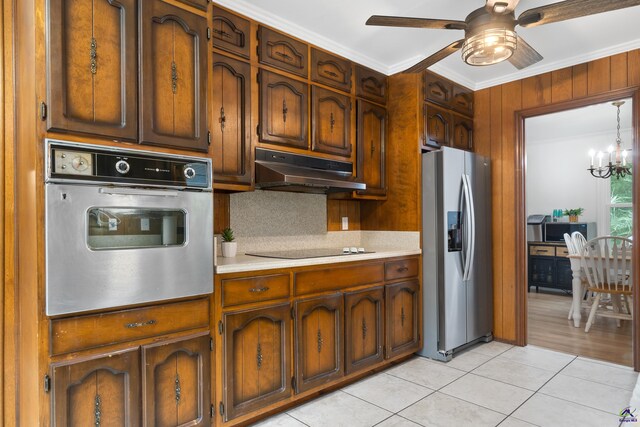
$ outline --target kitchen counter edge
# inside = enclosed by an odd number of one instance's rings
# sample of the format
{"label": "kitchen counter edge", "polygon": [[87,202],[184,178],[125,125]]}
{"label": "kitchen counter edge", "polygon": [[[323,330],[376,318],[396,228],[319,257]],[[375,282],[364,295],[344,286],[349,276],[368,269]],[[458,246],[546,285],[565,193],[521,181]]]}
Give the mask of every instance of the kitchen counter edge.
{"label": "kitchen counter edge", "polygon": [[359,261],[417,255],[422,253],[422,249],[389,249],[387,250],[377,250],[373,253],[353,255],[342,255],[327,257],[310,258],[300,259],[286,259],[268,258],[243,255],[239,255],[233,258],[226,258],[218,257],[215,269],[215,274],[223,274],[244,272],[273,269],[298,267]]}

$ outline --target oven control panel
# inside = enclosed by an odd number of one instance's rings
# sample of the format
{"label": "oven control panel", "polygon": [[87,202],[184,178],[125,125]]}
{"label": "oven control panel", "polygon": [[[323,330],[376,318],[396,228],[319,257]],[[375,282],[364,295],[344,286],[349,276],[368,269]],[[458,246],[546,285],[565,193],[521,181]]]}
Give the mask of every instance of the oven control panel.
{"label": "oven control panel", "polygon": [[46,182],[81,182],[112,185],[156,187],[212,191],[212,174],[211,159],[187,156],[183,156],[114,147],[109,147],[47,139],[45,140],[47,165]]}

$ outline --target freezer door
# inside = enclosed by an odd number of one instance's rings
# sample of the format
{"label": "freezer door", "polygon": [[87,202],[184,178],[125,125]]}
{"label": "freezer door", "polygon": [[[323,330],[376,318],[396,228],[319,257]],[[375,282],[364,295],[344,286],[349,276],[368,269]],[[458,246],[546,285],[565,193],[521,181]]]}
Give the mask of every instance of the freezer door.
{"label": "freezer door", "polygon": [[442,179],[440,188],[442,204],[442,222],[441,227],[446,230],[445,239],[439,243],[442,252],[443,264],[443,278],[440,282],[438,291],[439,307],[439,349],[444,351],[453,349],[467,342],[466,326],[467,322],[466,286],[462,279],[464,272],[464,262],[468,254],[467,242],[469,229],[467,208],[463,195],[464,156],[465,152],[452,149],[442,149]]}
{"label": "freezer door", "polygon": [[492,293],[491,254],[491,189],[490,164],[487,158],[471,153],[465,153],[464,165],[465,173],[469,178],[470,190],[474,208],[473,215],[474,220],[473,237],[474,248],[466,283],[466,343],[491,333],[493,321]]}

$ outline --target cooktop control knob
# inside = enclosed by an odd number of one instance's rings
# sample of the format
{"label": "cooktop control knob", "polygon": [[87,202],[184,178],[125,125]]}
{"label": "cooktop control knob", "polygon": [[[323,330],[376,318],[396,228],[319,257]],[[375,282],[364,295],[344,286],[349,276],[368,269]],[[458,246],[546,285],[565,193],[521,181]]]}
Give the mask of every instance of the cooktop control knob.
{"label": "cooktop control knob", "polygon": [[127,161],[123,160],[120,160],[116,162],[115,167],[116,171],[121,174],[125,174],[130,171],[130,166]]}
{"label": "cooktop control knob", "polygon": [[188,167],[185,167],[183,172],[185,177],[188,179],[190,179],[194,178],[196,174],[195,170],[191,167],[187,166]]}

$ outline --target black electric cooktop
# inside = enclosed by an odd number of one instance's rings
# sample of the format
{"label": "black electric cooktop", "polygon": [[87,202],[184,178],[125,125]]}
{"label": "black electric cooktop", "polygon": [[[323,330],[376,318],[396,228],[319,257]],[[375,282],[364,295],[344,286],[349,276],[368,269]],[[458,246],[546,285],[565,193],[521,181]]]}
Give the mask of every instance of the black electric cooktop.
{"label": "black electric cooktop", "polygon": [[345,256],[355,255],[369,253],[374,253],[373,251],[345,252],[341,249],[327,248],[322,248],[318,249],[310,249],[294,250],[274,251],[262,252],[246,253],[246,255],[261,257],[285,259],[295,259],[316,258],[320,257]]}

